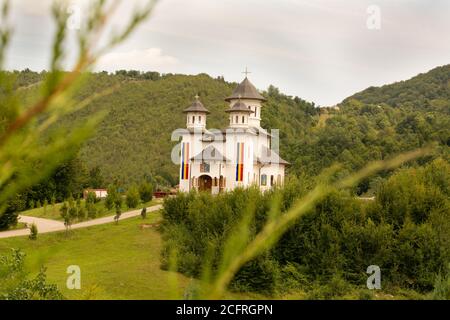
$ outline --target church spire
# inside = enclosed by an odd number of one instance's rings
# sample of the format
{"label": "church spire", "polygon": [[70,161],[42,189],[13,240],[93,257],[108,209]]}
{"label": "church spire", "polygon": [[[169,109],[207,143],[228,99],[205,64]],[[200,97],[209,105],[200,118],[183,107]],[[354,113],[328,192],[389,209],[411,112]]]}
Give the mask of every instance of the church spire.
{"label": "church spire", "polygon": [[257,90],[254,85],[250,82],[248,78],[248,74],[250,73],[247,68],[246,68],[244,72],[242,72],[246,75],[244,80],[236,87],[231,96],[227,97],[224,101],[230,102],[239,98],[237,97],[240,95],[242,99],[261,101],[266,101],[266,100]]}
{"label": "church spire", "polygon": [[195,97],[195,101],[187,108],[183,111],[187,116],[187,128],[205,128],[206,126],[206,117],[210,112],[204,107],[205,106],[201,103],[200,98],[198,94]]}

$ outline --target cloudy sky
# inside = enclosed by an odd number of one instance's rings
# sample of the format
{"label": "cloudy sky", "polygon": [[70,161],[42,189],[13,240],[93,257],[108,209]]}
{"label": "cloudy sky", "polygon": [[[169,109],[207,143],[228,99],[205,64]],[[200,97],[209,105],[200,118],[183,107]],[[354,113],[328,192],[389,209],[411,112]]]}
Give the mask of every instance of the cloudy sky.
{"label": "cloudy sky", "polygon": [[[450,63],[450,1],[445,0],[227,0],[160,0],[151,18],[125,43],[104,57],[97,66],[97,70],[133,69],[190,74],[207,73],[214,77],[223,75],[227,81],[242,81],[245,66],[251,71],[249,78],[260,89],[266,89],[271,83],[287,94],[296,95],[320,105],[333,105],[350,95],[367,87],[407,79],[421,72],[425,72],[437,66]],[[7,68],[12,69],[28,68],[39,71],[48,67],[50,46],[53,33],[53,25],[49,13],[50,0],[12,0],[13,10],[14,39],[8,53]],[[144,0],[126,0],[114,20],[119,27],[129,11],[145,2]],[[88,0],[75,0],[70,3],[82,6]],[[85,9],[80,14],[82,20]]]}

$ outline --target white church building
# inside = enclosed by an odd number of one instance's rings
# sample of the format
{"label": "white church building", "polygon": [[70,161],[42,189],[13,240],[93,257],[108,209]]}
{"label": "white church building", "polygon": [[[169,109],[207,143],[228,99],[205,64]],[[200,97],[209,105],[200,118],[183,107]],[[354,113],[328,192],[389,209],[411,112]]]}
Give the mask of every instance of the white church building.
{"label": "white church building", "polygon": [[226,111],[229,115],[229,126],[222,130],[210,130],[206,129],[208,111],[197,96],[191,106],[185,109],[187,129],[181,135],[181,150],[179,191],[188,192],[192,190],[205,191],[215,194],[239,187],[248,187],[254,185],[265,191],[275,186],[280,186],[284,184],[285,168],[288,163],[279,156],[272,148],[272,135],[260,126],[262,105],[266,100],[246,77],[236,88],[232,94],[224,100],[229,103],[229,107]]}

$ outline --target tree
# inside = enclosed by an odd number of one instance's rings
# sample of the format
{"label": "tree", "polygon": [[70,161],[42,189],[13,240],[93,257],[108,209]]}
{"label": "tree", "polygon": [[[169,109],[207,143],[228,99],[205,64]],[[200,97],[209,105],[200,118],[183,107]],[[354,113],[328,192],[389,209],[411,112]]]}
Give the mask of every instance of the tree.
{"label": "tree", "polygon": [[118,189],[116,185],[112,184],[108,186],[107,192],[107,196],[105,200],[105,207],[109,210],[113,209],[120,196],[117,190]]}
{"label": "tree", "polygon": [[92,203],[86,202],[88,218],[93,219],[95,218],[97,214],[97,210],[94,204]]}
{"label": "tree", "polygon": [[130,208],[135,208],[137,207],[139,203],[140,197],[138,189],[135,185],[132,185],[128,190],[126,196],[126,203],[129,209]]}
{"label": "tree", "polygon": [[86,215],[87,213],[84,207],[82,206],[80,198],[78,198],[76,202],[77,206],[77,217],[79,221],[86,219]]}
{"label": "tree", "polygon": [[7,207],[3,215],[0,215],[0,230],[7,230],[9,227],[17,225],[17,221],[18,213],[26,209],[26,199],[23,194],[18,194],[12,199],[8,200]]}
{"label": "tree", "polygon": [[46,199],[44,199],[43,206],[44,210],[44,214],[46,214],[48,205],[48,200]]}
{"label": "tree", "polygon": [[142,207],[141,215],[142,219],[146,219],[147,215],[147,209],[145,206],[143,209]]}
{"label": "tree", "polygon": [[98,200],[96,196],[95,192],[88,192],[86,199],[86,207],[89,203],[91,204],[95,204],[97,201]]}
{"label": "tree", "polygon": [[59,291],[56,285],[48,284],[46,278],[46,270],[43,266],[36,277],[32,279],[28,279],[29,272],[25,268],[25,253],[13,248],[11,254],[0,256],[0,270],[3,270],[0,274],[0,300],[4,299],[7,300],[60,300],[65,298]]}
{"label": "tree", "polygon": [[32,240],[36,240],[37,238],[38,233],[38,229],[35,223],[33,223],[30,228],[30,232],[29,239]]}
{"label": "tree", "polygon": [[89,171],[89,183],[88,181],[89,186],[96,189],[104,187],[104,179],[99,166],[96,166]]}
{"label": "tree", "polygon": [[117,225],[121,216],[121,210],[120,206],[116,206],[116,215],[114,216],[114,220]]}
{"label": "tree", "polygon": [[151,184],[149,182],[145,181],[140,185],[139,190],[140,199],[145,203],[151,201],[153,196],[153,188]]}
{"label": "tree", "polygon": [[60,209],[60,214],[64,221],[64,224],[66,228],[66,234],[70,228],[72,223],[72,219],[70,214],[69,213],[69,207],[65,201]]}

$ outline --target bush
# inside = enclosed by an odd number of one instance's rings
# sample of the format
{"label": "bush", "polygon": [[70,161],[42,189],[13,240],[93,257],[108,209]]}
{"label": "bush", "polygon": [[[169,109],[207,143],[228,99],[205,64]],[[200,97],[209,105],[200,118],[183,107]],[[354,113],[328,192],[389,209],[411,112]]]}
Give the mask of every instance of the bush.
{"label": "bush", "polygon": [[269,255],[264,255],[266,256],[259,257],[251,261],[241,268],[234,278],[230,286],[233,289],[245,292],[257,292],[269,295],[274,295],[280,289],[281,275],[280,269],[278,264],[275,260],[271,259]]}
{"label": "bush", "polygon": [[29,239],[32,240],[36,240],[37,238],[38,233],[38,229],[35,223],[33,223],[30,228],[30,232]]}
{"label": "bush", "polygon": [[440,273],[436,276],[434,284],[434,288],[432,294],[432,299],[437,300],[450,300],[450,264],[449,264],[446,271],[445,271],[443,275]]}
{"label": "bush", "polygon": [[81,221],[86,219],[87,217],[87,213],[86,209],[80,206],[81,207],[77,208],[77,216],[78,220],[80,220]]}
{"label": "bush", "polygon": [[87,203],[87,214],[90,219],[92,219],[96,218],[97,214],[97,210],[94,204],[92,203]]}
{"label": "bush", "polygon": [[120,196],[117,190],[117,186],[113,185],[110,185],[108,188],[107,192],[107,196],[105,200],[105,206],[108,210],[112,210],[114,208],[115,204],[118,200],[116,199],[120,198]]}
{"label": "bush", "polygon": [[89,204],[93,204],[97,203],[97,197],[95,192],[88,192],[87,196],[86,197],[86,207],[89,202]]}
{"label": "bush", "polygon": [[126,194],[126,203],[128,208],[135,208],[138,206],[140,198],[139,193],[139,192],[136,186],[132,185],[128,190]]}
{"label": "bush", "polygon": [[[235,276],[231,284],[234,289],[271,294],[285,290],[308,289],[312,283],[311,296],[329,299],[343,296],[353,285],[358,286],[365,284],[368,276],[366,272],[368,265],[379,265],[382,271],[383,288],[397,288],[427,292],[435,288],[437,295],[444,295],[445,282],[433,276],[444,270],[450,259],[450,188],[447,179],[450,175],[450,167],[441,160],[436,160],[424,167],[401,169],[380,184],[375,201],[369,203],[357,200],[351,192],[334,190],[319,203],[290,226],[270,251],[247,263]],[[164,242],[162,253],[163,267],[167,268],[170,253],[175,250],[178,255],[178,270],[189,276],[198,277],[207,260],[212,267],[212,273],[217,272],[224,253],[224,246],[232,233],[241,222],[242,218],[251,207],[254,211],[248,231],[251,239],[260,231],[270,214],[272,205],[278,201],[282,211],[286,211],[299,196],[307,191],[309,183],[295,178],[290,180],[283,189],[262,194],[251,188],[246,190],[240,189],[214,196],[203,193],[182,193],[164,200],[162,233]]]}
{"label": "bush", "polygon": [[27,278],[28,272],[24,269],[25,263],[25,253],[19,250],[13,249],[11,255],[0,256],[0,299],[11,300],[54,300],[65,299],[59,291],[56,285],[47,283],[46,276],[46,268],[41,268],[36,278],[30,279]]}
{"label": "bush", "polygon": [[143,209],[142,207],[141,214],[142,219],[146,219],[147,215],[147,209],[145,206]]}
{"label": "bush", "polygon": [[313,288],[308,294],[308,299],[314,300],[325,299],[323,300],[338,299],[342,299],[344,295],[348,293],[351,289],[351,286],[346,282],[340,274],[335,274],[326,282],[316,283]]}
{"label": "bush", "polygon": [[153,188],[151,184],[147,182],[143,182],[140,186],[139,189],[139,193],[141,201],[145,203],[151,201],[153,197]]}

